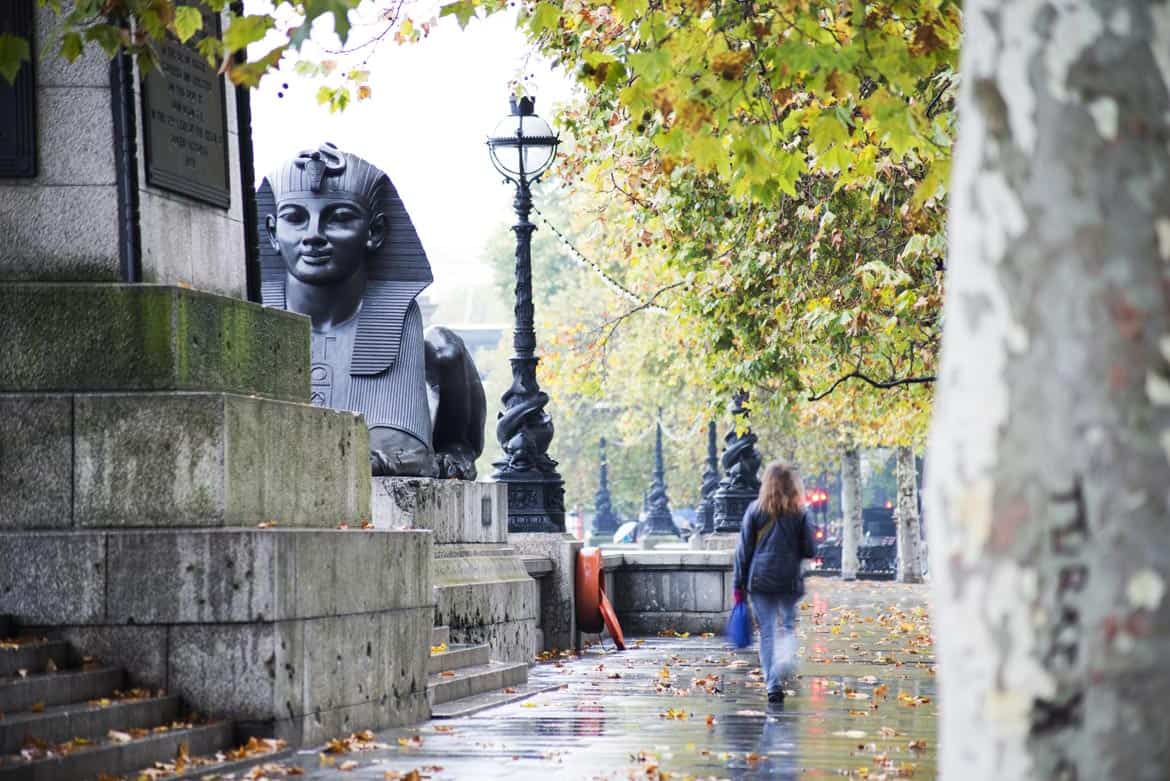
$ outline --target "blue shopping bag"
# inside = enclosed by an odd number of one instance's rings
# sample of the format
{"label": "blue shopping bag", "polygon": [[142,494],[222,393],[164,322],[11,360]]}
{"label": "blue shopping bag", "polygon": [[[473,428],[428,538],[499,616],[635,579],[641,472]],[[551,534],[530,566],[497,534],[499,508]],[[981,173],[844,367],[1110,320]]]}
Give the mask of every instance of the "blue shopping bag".
{"label": "blue shopping bag", "polygon": [[751,644],[753,635],[751,617],[746,602],[741,602],[733,607],[727,626],[727,637],[729,642],[737,648],[745,648]]}

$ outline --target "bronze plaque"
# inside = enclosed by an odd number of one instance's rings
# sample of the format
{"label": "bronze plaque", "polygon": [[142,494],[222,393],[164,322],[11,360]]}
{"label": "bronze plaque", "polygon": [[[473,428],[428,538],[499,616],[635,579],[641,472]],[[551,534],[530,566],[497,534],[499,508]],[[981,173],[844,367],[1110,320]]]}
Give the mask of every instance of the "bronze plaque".
{"label": "bronze plaque", "polygon": [[[225,94],[223,79],[207,63],[192,45],[170,39],[159,46],[160,67],[144,76],[142,88],[147,183],[224,209],[230,205]],[[204,11],[204,32],[219,36],[219,17]]]}

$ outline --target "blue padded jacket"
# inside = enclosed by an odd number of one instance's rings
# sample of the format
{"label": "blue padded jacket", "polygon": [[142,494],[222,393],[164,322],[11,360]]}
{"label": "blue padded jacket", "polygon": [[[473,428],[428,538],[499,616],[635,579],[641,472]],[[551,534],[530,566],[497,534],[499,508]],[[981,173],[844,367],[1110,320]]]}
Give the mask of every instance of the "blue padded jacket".
{"label": "blue padded jacket", "polygon": [[768,520],[754,500],[746,510],[741,526],[741,532],[735,555],[733,584],[738,588],[752,592],[787,595],[801,595],[805,592],[800,564],[802,559],[813,558],[816,554],[813,529],[805,511],[780,517],[757,543],[757,535]]}

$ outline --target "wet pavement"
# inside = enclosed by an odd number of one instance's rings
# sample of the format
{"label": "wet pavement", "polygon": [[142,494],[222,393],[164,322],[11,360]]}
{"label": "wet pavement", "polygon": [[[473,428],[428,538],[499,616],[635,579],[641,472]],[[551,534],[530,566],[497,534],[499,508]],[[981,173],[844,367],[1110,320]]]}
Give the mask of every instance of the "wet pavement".
{"label": "wet pavement", "polygon": [[767,706],[754,648],[734,653],[719,636],[634,638],[627,652],[593,646],[579,657],[557,659],[531,668],[530,681],[560,683],[562,688],[475,715],[378,733],[373,743],[358,741],[342,753],[301,752],[295,759],[310,779],[588,779],[751,779],[908,778],[925,781],[936,778],[936,713],[934,662],[927,601],[928,587],[878,582],[842,583],[836,580],[811,579],[798,626],[801,642],[799,680],[782,706]]}

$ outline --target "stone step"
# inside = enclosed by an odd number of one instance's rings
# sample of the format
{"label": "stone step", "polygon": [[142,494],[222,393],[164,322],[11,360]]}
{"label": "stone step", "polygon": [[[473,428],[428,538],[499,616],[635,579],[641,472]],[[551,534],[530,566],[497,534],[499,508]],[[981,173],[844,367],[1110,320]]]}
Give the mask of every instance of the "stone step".
{"label": "stone step", "polygon": [[68,666],[70,661],[70,647],[66,642],[19,638],[6,643],[0,640],[0,678],[17,675],[19,670],[24,670],[30,673],[45,673],[50,660],[59,671]]}
{"label": "stone step", "polygon": [[526,684],[509,687],[512,691],[498,690],[471,696],[441,704],[432,707],[432,719],[458,718],[471,715],[487,709],[523,700],[541,693],[562,688],[560,684]]}
{"label": "stone step", "polygon": [[153,766],[157,762],[173,762],[184,744],[189,755],[211,754],[229,747],[233,734],[231,725],[225,721],[183,728],[176,728],[123,742],[108,738],[92,745],[78,747],[66,754],[53,753],[42,758],[29,760],[17,755],[0,757],[0,781],[92,781],[101,777],[116,777]]}
{"label": "stone step", "polygon": [[[250,778],[245,772],[256,766],[271,763],[281,763],[295,765],[292,761],[297,753],[294,749],[285,748],[274,752],[260,755],[252,755],[245,758],[207,764],[195,762],[184,772],[165,776],[165,781],[212,781]],[[259,773],[258,778],[285,778],[283,774],[278,773],[272,776]],[[142,778],[141,773],[129,773],[128,779]],[[198,759],[215,759],[211,755]]]}
{"label": "stone step", "polygon": [[105,738],[110,730],[126,731],[139,728],[149,728],[172,723],[179,715],[179,699],[171,696],[136,699],[110,700],[104,704],[77,703],[48,707],[39,713],[25,712],[6,716],[0,723],[0,755],[19,753],[27,738],[31,737],[48,744],[61,744],[76,738],[91,740]]}
{"label": "stone step", "polygon": [[123,686],[125,678],[123,670],[111,668],[99,668],[90,670],[73,670],[5,679],[0,684],[0,712],[10,715],[27,710],[39,703],[45,707],[83,702],[108,696]]}
{"label": "stone step", "polygon": [[449,626],[443,625],[445,626],[437,626],[432,629],[431,644],[433,646],[437,646],[441,644],[450,644],[450,631]]}
{"label": "stone step", "polygon": [[15,634],[15,623],[12,617],[6,614],[0,614],[0,639],[8,638]]}
{"label": "stone step", "polygon": [[441,673],[429,675],[427,691],[428,699],[432,707],[467,697],[505,688],[513,688],[527,682],[528,665],[524,663],[511,663],[489,662],[488,664],[472,666],[455,671],[447,675]]}
{"label": "stone step", "polygon": [[490,660],[490,647],[484,643],[479,645],[459,645],[449,646],[449,651],[430,655],[428,662],[428,674],[440,673],[446,671],[452,671],[472,666],[481,666],[487,664]]}

